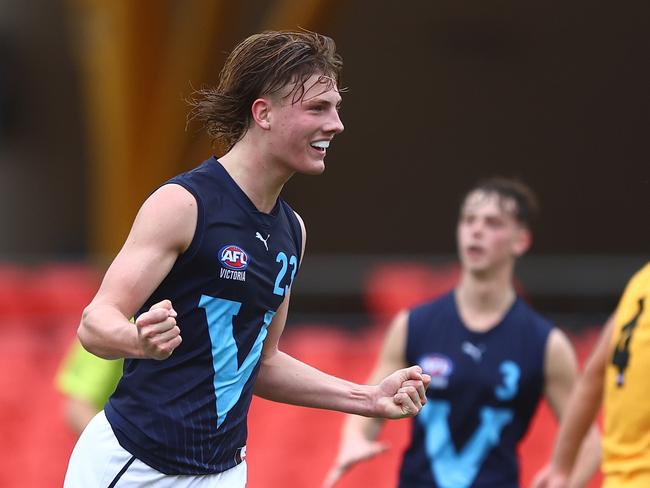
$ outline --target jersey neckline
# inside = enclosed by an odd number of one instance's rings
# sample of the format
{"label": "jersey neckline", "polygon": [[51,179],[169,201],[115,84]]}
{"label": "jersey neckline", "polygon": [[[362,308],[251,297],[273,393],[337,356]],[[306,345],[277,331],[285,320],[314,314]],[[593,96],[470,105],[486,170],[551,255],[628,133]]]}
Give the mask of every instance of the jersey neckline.
{"label": "jersey neckline", "polygon": [[226,169],[220,162],[216,156],[212,156],[208,163],[215,163],[217,168],[223,175],[228,188],[229,188],[236,198],[236,201],[240,202],[246,211],[250,212],[259,224],[265,227],[269,227],[273,225],[279,213],[280,205],[280,198],[277,198],[274,206],[271,212],[267,213],[260,211],[245,192],[237,183]]}
{"label": "jersey neckline", "polygon": [[503,326],[520,302],[520,297],[517,295],[500,319],[494,325],[487,329],[482,331],[474,330],[466,324],[461,315],[457,299],[456,288],[451,293],[452,306],[455,318],[464,331],[476,337],[484,337],[492,333]]}

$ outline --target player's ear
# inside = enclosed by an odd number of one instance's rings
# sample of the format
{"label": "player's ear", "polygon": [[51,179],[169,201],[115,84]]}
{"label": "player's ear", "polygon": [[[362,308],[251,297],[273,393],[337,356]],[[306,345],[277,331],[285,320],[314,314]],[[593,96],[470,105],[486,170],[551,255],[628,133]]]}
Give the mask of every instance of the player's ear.
{"label": "player's ear", "polygon": [[254,123],[261,128],[265,130],[270,129],[270,113],[271,105],[269,100],[264,98],[257,98],[253,103],[251,107],[251,112]]}
{"label": "player's ear", "polygon": [[517,233],[513,245],[513,251],[516,257],[521,256],[527,252],[530,248],[532,244],[532,234],[530,230],[524,226],[518,226]]}

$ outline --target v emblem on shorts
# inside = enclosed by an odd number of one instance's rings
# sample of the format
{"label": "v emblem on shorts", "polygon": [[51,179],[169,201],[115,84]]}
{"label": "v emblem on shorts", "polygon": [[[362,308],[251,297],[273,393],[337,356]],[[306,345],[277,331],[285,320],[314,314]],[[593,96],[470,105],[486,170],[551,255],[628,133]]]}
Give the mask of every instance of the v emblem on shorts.
{"label": "v emblem on shorts", "polygon": [[267,242],[270,237],[270,234],[267,235],[266,239],[259,233],[261,232],[256,232],[256,233],[255,237],[263,242],[266,249],[268,252],[268,246]]}

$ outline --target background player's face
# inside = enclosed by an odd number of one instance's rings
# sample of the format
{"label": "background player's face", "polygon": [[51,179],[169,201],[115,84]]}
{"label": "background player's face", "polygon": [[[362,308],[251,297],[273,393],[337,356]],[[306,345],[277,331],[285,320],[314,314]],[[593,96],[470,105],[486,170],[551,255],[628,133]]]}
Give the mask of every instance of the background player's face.
{"label": "background player's face", "polygon": [[331,140],[337,134],[343,131],[344,127],[339,117],[338,111],[341,101],[341,97],[333,80],[319,75],[314,75],[306,81],[304,97],[292,104],[293,95],[289,94],[294,85],[288,86],[271,100],[270,120],[271,124],[271,136],[269,148],[271,155],[292,173],[321,174],[325,169],[324,159]]}
{"label": "background player's face", "polygon": [[507,265],[512,265],[514,259],[526,251],[530,242],[530,232],[515,219],[516,202],[512,199],[500,197],[498,194],[475,191],[468,195],[462,206],[457,228],[457,239],[459,256],[464,269],[476,272],[487,271]]}

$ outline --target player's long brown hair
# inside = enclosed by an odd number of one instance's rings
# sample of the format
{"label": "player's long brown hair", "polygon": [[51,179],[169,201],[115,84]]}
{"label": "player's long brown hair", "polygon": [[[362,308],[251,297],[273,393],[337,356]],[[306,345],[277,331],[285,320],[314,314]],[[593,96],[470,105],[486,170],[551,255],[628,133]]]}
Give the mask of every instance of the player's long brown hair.
{"label": "player's long brown hair", "polygon": [[227,151],[243,137],[252,121],[251,108],[253,102],[261,96],[271,94],[293,82],[292,103],[300,101],[305,92],[304,82],[316,73],[324,75],[322,82],[338,85],[343,62],[337,53],[334,41],[329,37],[308,31],[266,31],[247,38],[233,49],[223,66],[217,87],[197,89],[189,103],[192,108],[187,120],[200,120],[215,144]]}

